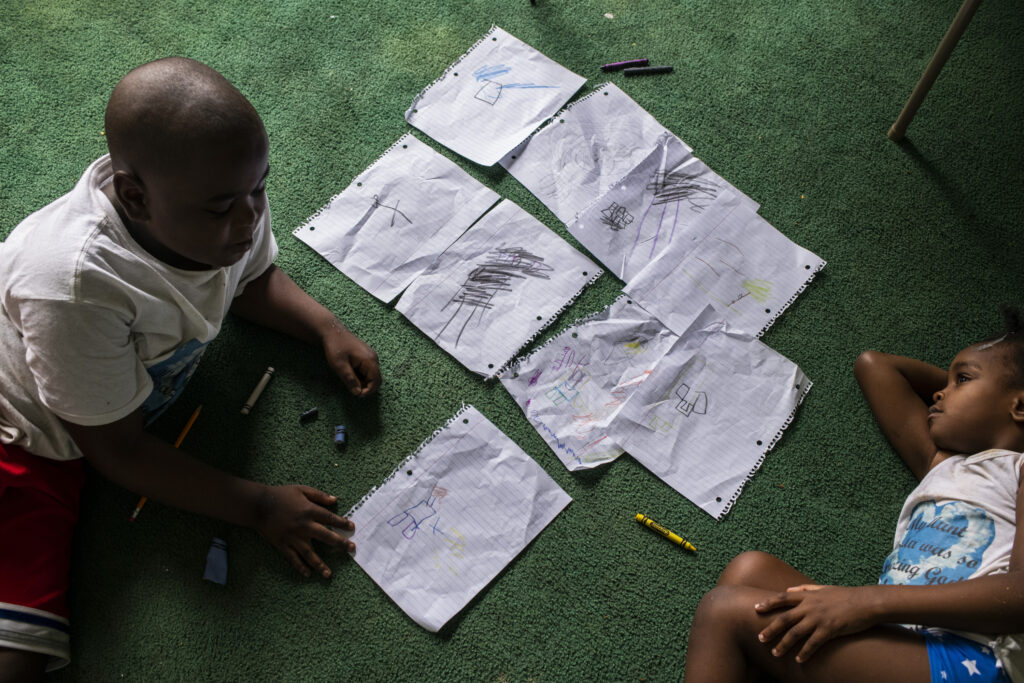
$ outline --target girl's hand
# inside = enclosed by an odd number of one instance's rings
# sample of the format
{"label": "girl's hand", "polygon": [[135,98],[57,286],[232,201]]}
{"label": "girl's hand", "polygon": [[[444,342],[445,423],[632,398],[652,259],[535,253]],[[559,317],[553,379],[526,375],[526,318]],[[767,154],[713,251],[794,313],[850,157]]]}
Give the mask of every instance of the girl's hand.
{"label": "girl's hand", "polygon": [[755,605],[755,610],[760,614],[778,613],[770,624],[757,636],[762,643],[769,643],[778,640],[772,649],[772,654],[780,658],[803,641],[802,646],[796,656],[796,661],[803,664],[825,643],[830,639],[863,631],[879,623],[878,610],[880,603],[876,586],[848,587],[813,585],[803,585],[790,588]]}
{"label": "girl's hand", "polygon": [[352,552],[356,549],[354,543],[340,536],[328,527],[335,527],[348,531],[355,530],[351,521],[332,512],[325,508],[336,503],[336,497],[308,486],[288,485],[266,487],[258,504],[258,514],[255,528],[276,548],[287,557],[294,568],[304,576],[309,577],[312,569],[327,579],[332,573],[313,548],[312,541],[316,540]]}

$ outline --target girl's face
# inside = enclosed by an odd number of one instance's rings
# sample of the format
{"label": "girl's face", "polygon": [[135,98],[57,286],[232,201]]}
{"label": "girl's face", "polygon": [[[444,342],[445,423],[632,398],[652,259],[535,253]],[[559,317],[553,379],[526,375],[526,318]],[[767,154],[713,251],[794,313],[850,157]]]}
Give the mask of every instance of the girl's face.
{"label": "girl's face", "polygon": [[930,409],[928,417],[930,435],[939,449],[958,454],[971,454],[994,448],[1013,448],[1012,444],[1006,442],[1007,436],[1020,434],[1013,414],[1024,391],[1010,387],[1006,345],[990,344],[969,347],[955,357],[949,369],[947,385],[934,394],[935,403]]}

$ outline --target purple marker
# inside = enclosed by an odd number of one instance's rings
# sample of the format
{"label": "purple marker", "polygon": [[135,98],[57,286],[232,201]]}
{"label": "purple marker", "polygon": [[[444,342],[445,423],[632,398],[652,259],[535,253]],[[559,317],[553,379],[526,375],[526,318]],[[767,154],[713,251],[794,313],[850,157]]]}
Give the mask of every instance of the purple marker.
{"label": "purple marker", "polygon": [[612,63],[606,64],[601,66],[601,71],[616,71],[624,69],[628,67],[638,67],[647,66],[649,62],[648,58],[639,58],[641,59],[636,59]]}
{"label": "purple marker", "polygon": [[628,68],[623,71],[624,75],[628,77],[633,76],[660,74],[670,73],[674,70],[672,66],[646,66],[648,67]]}

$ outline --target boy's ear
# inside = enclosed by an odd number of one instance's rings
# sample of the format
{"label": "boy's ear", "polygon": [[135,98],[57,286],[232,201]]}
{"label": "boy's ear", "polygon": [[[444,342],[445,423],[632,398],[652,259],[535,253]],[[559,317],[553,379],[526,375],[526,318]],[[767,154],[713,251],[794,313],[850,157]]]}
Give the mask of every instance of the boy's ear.
{"label": "boy's ear", "polygon": [[113,181],[114,191],[123,209],[132,222],[145,222],[149,220],[149,214],[146,199],[145,187],[141,180],[135,174],[121,170],[114,172]]}
{"label": "boy's ear", "polygon": [[1014,397],[1011,409],[1011,415],[1012,419],[1023,426],[1024,426],[1024,391],[1018,391]]}

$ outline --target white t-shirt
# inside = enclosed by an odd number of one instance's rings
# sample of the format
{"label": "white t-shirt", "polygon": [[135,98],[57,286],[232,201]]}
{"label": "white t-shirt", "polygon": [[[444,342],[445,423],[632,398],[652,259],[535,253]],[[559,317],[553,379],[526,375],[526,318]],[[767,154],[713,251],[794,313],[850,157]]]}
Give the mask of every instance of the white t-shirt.
{"label": "white t-shirt", "polygon": [[273,263],[278,249],[270,227],[269,211],[265,211],[256,229],[253,246],[239,262],[229,267],[200,271],[178,270],[153,257],[134,241],[101,188],[113,177],[109,155],[92,163],[71,192],[23,220],[0,246],[0,442],[16,444],[35,454],[62,461],[82,455],[57,418],[85,426],[109,424],[140,408],[149,422],[174,400],[193,372],[205,347],[217,334],[234,297]]}
{"label": "white t-shirt", "polygon": [[[988,450],[971,456],[956,456],[948,458],[929,471],[903,505],[895,535],[894,549],[884,562],[880,584],[937,585],[1008,572],[1016,530],[1016,503],[1024,454],[1005,450]],[[958,632],[961,636],[990,645],[1013,681],[1024,681],[1024,633],[995,636]]]}

